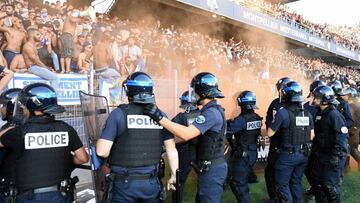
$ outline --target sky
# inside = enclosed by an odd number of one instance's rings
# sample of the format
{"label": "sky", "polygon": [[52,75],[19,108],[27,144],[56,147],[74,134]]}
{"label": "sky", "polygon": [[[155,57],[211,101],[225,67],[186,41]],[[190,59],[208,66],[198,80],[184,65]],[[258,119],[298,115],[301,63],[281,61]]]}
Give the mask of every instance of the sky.
{"label": "sky", "polygon": [[287,4],[290,8],[290,10],[295,11],[300,14],[302,14],[307,19],[314,22],[321,23],[326,23],[339,26],[343,25],[350,26],[354,25],[356,23],[360,22],[360,11],[359,13],[360,5],[360,0],[301,0],[291,3]]}

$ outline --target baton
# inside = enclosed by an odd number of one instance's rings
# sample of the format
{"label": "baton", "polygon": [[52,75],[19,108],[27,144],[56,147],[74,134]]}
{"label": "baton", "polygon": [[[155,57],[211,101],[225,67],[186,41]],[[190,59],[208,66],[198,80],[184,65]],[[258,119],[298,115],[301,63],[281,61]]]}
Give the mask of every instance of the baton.
{"label": "baton", "polygon": [[181,188],[180,190],[181,186],[181,184],[179,180],[180,180],[180,171],[178,168],[176,171],[176,183],[175,188],[176,186],[175,197],[175,202],[177,203],[181,203],[180,200],[181,190],[180,192]]}

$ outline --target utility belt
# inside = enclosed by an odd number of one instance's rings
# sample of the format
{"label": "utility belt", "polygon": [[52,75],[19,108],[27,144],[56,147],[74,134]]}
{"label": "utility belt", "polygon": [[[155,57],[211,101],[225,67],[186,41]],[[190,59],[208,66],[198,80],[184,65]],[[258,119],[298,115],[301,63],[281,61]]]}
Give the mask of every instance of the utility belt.
{"label": "utility belt", "polygon": [[349,154],[347,152],[341,151],[340,151],[335,154],[334,153],[333,149],[331,148],[318,148],[317,152],[326,154],[330,154],[335,155],[339,157],[345,157]]}
{"label": "utility belt", "polygon": [[157,175],[154,171],[154,173],[148,174],[116,174],[112,173],[111,175],[113,175],[113,181],[122,181],[126,183],[130,181],[137,180],[144,180],[151,179],[157,177]]}
{"label": "utility belt", "polygon": [[256,152],[257,150],[257,144],[248,144],[244,145],[236,147],[236,150],[234,150],[233,157],[236,158],[242,158],[247,156],[249,152],[254,151]]}
{"label": "utility belt", "polygon": [[300,152],[306,154],[304,155],[309,156],[311,152],[312,144],[310,143],[305,143],[307,144],[303,144],[291,146],[284,146],[280,148],[278,148],[276,147],[275,149],[277,153],[285,152],[292,153]]}
{"label": "utility belt", "polygon": [[66,179],[55,185],[45,187],[37,188],[29,190],[23,191],[20,190],[18,196],[26,197],[28,199],[32,199],[33,197],[33,195],[38,194],[50,192],[60,192],[62,196],[70,196],[72,200],[72,201],[76,201],[76,183],[80,181],[79,180],[77,176],[74,177],[69,179]]}
{"label": "utility belt", "polygon": [[217,158],[210,160],[203,160],[191,161],[190,164],[194,169],[197,173],[202,174],[206,173],[210,168],[210,166],[215,166],[221,164],[225,162],[225,158],[223,157],[219,157],[221,158]]}

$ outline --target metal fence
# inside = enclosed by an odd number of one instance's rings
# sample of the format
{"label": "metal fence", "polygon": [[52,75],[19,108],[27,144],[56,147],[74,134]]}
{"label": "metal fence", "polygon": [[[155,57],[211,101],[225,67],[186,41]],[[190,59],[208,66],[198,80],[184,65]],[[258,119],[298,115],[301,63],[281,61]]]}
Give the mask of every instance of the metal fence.
{"label": "metal fence", "polygon": [[[157,105],[165,112],[169,118],[175,116],[179,109],[178,110],[179,103],[178,98],[185,89],[187,89],[188,81],[178,80],[176,76],[177,72],[175,70],[174,75],[175,73],[174,79],[154,79],[154,92],[156,96]],[[71,105],[69,106],[65,106],[66,112],[56,115],[57,119],[65,121],[75,129],[84,145],[86,148],[88,144],[87,141],[86,132],[84,128],[84,124],[83,117],[80,105]],[[89,93],[96,95],[100,95],[100,83],[101,81],[98,75],[94,74],[89,74]],[[126,98],[117,104],[109,104],[110,111],[114,109],[118,104],[127,102]],[[120,84],[125,78],[126,77],[121,77]]]}

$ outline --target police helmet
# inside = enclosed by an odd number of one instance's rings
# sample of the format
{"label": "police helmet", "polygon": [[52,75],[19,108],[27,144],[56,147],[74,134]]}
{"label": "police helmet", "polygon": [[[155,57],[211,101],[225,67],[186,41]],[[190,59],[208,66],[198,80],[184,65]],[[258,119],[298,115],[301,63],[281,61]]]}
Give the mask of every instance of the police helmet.
{"label": "police helmet", "polygon": [[343,95],[350,95],[350,98],[355,98],[359,96],[359,95],[358,91],[354,88],[353,87],[350,87],[346,88],[342,91]]}
{"label": "police helmet", "polygon": [[309,93],[308,97],[306,98],[309,98],[314,89],[320,86],[326,86],[326,83],[321,80],[316,80],[312,82],[310,86]]}
{"label": "police helmet", "polygon": [[18,96],[18,101],[26,107],[30,112],[39,111],[49,114],[56,114],[65,112],[65,108],[57,103],[57,97],[56,92],[50,85],[43,83],[34,83],[29,85],[28,85],[21,90]]}
{"label": "police helmet", "polygon": [[150,76],[147,74],[143,72],[135,72],[130,75],[127,78],[123,83],[123,87],[125,90],[130,102],[136,103],[145,104],[155,103],[155,100],[153,92],[153,82]]}
{"label": "police helmet", "polygon": [[342,87],[343,89],[341,82],[338,80],[334,80],[330,82],[329,81],[328,86],[331,87],[333,89],[334,93],[340,96],[343,96],[344,95],[342,91]]}
{"label": "police helmet", "polygon": [[315,98],[320,100],[320,104],[324,105],[331,104],[336,105],[341,104],[336,100],[335,95],[335,93],[331,87],[327,86],[322,86],[315,88],[315,90],[313,92],[314,99]]}
{"label": "police helmet", "polygon": [[218,88],[218,83],[216,77],[212,74],[208,72],[203,72],[198,74],[193,78],[191,82],[191,86],[194,90],[196,94],[200,95],[200,99],[199,101],[204,99],[205,98],[224,98],[224,96],[220,90]]}
{"label": "police helmet", "polygon": [[281,91],[284,98],[285,102],[303,102],[304,100],[303,96],[302,95],[302,88],[300,84],[294,81],[290,81],[292,82],[288,82],[286,85]]}
{"label": "police helmet", "polygon": [[276,87],[278,91],[279,91],[285,87],[288,82],[293,81],[288,77],[284,77],[280,79],[279,79],[277,83],[276,82]]}
{"label": "police helmet", "polygon": [[185,91],[181,96],[179,99],[180,99],[180,101],[181,105],[179,107],[184,109],[187,110],[193,110],[197,109],[197,101],[195,97],[191,92],[187,91]]}
{"label": "police helmet", "polygon": [[256,105],[256,95],[251,91],[243,91],[237,98],[238,105],[243,109],[251,110],[258,109]]}
{"label": "police helmet", "polygon": [[0,98],[0,104],[1,106],[6,108],[6,113],[1,115],[2,116],[2,120],[6,120],[9,119],[9,116],[12,116],[14,108],[16,98],[18,94],[21,90],[20,88],[11,88],[13,89],[9,89],[1,93]]}

